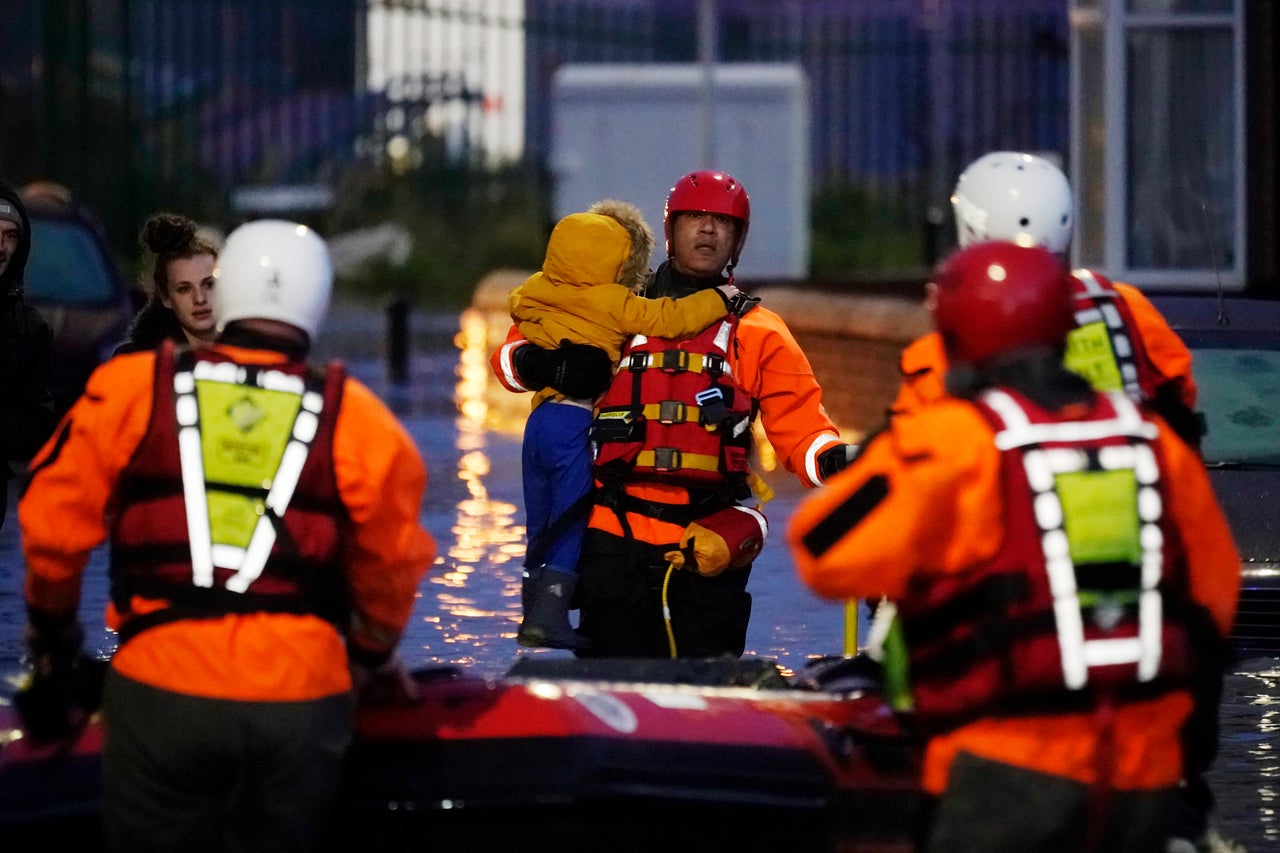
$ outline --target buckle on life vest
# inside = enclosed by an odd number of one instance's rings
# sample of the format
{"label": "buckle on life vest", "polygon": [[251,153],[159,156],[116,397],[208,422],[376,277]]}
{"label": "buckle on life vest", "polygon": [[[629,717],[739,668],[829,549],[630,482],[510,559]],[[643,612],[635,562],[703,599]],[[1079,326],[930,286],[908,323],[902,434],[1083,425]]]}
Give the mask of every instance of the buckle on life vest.
{"label": "buckle on life vest", "polygon": [[662,351],[657,367],[664,372],[670,373],[688,371],[690,362],[688,351],[677,349],[671,349]]}
{"label": "buckle on life vest", "polygon": [[687,408],[685,403],[681,401],[669,400],[659,402],[657,421],[662,424],[666,425],[685,422],[687,417]]}
{"label": "buckle on life vest", "polygon": [[656,471],[676,471],[681,468],[682,456],[681,452],[678,448],[670,447],[654,448],[653,455],[654,459],[652,468]]}
{"label": "buckle on life vest", "polygon": [[730,412],[725,401],[725,396],[722,388],[718,386],[713,386],[695,394],[695,400],[698,404],[700,412],[700,422],[709,425],[718,425],[730,419]]}

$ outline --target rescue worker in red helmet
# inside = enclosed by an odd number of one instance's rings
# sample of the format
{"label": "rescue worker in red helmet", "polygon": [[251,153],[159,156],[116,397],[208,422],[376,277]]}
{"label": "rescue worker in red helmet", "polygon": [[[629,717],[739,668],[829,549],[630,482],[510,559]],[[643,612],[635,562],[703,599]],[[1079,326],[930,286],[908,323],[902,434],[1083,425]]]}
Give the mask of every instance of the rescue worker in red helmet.
{"label": "rescue worker in red helmet", "polygon": [[[1133,399],[1148,402],[1192,447],[1199,447],[1203,421],[1195,410],[1197,395],[1190,351],[1147,297],[1133,285],[1113,281],[1095,270],[1075,269],[1071,281],[1077,327],[1069,334],[1065,364],[1104,391],[1122,390]],[[992,151],[975,160],[960,174],[951,196],[959,247],[989,240],[1004,240],[1050,250],[1066,264],[1075,222],[1075,205],[1070,183],[1064,173],[1046,158],[1020,151]],[[1175,835],[1191,846],[1208,847],[1216,832],[1209,825],[1215,799],[1204,777],[1217,753],[1221,676],[1206,671],[1206,681],[1198,688],[1197,710],[1186,726],[1188,763]],[[890,410],[892,414],[924,405],[943,396],[947,359],[938,334],[930,333],[909,344],[899,357],[903,383]]]}
{"label": "rescue worker in red helmet", "polygon": [[887,644],[884,666],[891,697],[926,740],[923,789],[936,798],[931,819],[922,822],[921,849],[932,851],[1164,851],[1182,768],[1181,725],[1189,713],[1202,648],[1222,645],[1235,615],[1239,580],[1238,554],[1199,457],[1161,417],[1120,392],[1101,393],[1062,365],[1067,336],[1075,324],[1068,271],[1045,249],[989,241],[958,250],[937,269],[934,321],[948,360],[945,398],[894,417],[847,469],[800,503],[786,533],[799,576],[816,594],[836,600],[885,596],[897,606],[901,645]]}
{"label": "rescue worker in red helmet", "polygon": [[[578,569],[579,631],[592,643],[581,657],[696,657],[741,656],[752,607],[747,587],[752,562],[768,535],[760,484],[749,468],[753,420],[757,415],[783,466],[807,486],[816,486],[845,465],[854,454],[822,407],[821,392],[806,357],[780,317],[752,299],[740,298],[730,317],[686,341],[633,338],[609,387],[578,388],[590,397],[601,391],[591,435],[596,445],[596,491]],[[696,171],[681,177],[669,191],[663,217],[667,258],[651,276],[643,295],[681,297],[726,284],[742,253],[750,222],[750,201],[740,182],[722,171]],[[582,352],[567,353],[530,346],[514,329],[490,360],[497,377],[510,391],[527,391],[550,385],[600,380]]]}

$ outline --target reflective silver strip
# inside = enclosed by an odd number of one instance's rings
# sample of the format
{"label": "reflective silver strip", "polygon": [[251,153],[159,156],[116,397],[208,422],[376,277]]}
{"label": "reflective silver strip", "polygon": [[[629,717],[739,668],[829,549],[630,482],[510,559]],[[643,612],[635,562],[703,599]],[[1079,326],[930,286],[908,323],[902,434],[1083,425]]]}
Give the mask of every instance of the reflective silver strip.
{"label": "reflective silver strip", "polygon": [[1115,306],[1115,300],[1122,298],[1116,290],[1104,288],[1089,269],[1074,269],[1072,275],[1081,283],[1086,294],[1092,299],[1103,299],[1107,301],[1076,312],[1077,324],[1083,326],[1100,320],[1106,325],[1126,394],[1133,400],[1143,399],[1130,333],[1119,311]]}
{"label": "reflective silver strip", "polygon": [[[1024,468],[1033,496],[1033,512],[1041,534],[1041,544],[1053,603],[1064,682],[1069,689],[1080,689],[1088,683],[1088,668],[1096,666],[1137,663],[1139,681],[1148,681],[1156,675],[1162,658],[1162,600],[1157,588],[1163,572],[1162,503],[1158,489],[1159,467],[1151,447],[1145,443],[1099,448],[1098,463],[1103,470],[1132,470],[1138,485],[1139,544],[1142,549],[1137,637],[1086,641],[1075,571],[1064,526],[1065,514],[1055,487],[1055,475],[1086,470],[1089,456],[1079,448],[1029,448],[1023,454]],[[1116,411],[1116,417],[1103,421],[1032,424],[1021,406],[1006,392],[990,389],[981,399],[999,415],[1006,428],[996,435],[996,446],[1003,450],[1050,442],[1074,442],[1113,437],[1136,439],[1155,438],[1156,426],[1145,421],[1127,396],[1117,393],[1108,395]]]}
{"label": "reflective silver strip", "polygon": [[721,352],[726,354],[725,374],[729,373],[729,367],[727,363],[727,354],[729,350],[730,338],[733,326],[731,322],[727,321],[723,321],[720,326],[714,339],[714,344]]}
{"label": "reflective silver strip", "polygon": [[748,506],[735,505],[733,508],[748,515],[754,519],[759,527],[761,532],[761,547],[767,540],[769,529],[768,522],[764,515],[756,509]]}
{"label": "reflective silver strip", "polygon": [[213,582],[213,558],[206,492],[204,486],[203,458],[200,441],[198,404],[194,395],[195,381],[191,371],[180,371],[174,375],[175,404],[181,471],[194,585],[201,587],[211,587]]}
{"label": "reflective silver strip", "polygon": [[871,623],[865,651],[869,658],[878,662],[883,662],[885,655],[885,643],[888,639],[892,624],[897,616],[896,604],[887,598],[881,597]]}
{"label": "reflective silver strip", "polygon": [[[717,332],[713,342],[719,349],[724,362],[721,375],[729,376],[733,375],[728,355],[730,333],[733,325],[727,321],[721,321],[722,325]],[[638,333],[630,339],[628,344],[629,348],[627,355],[629,356],[637,349],[646,345],[650,339],[642,333]],[[653,366],[656,360],[661,358],[660,352],[647,353],[647,366]],[[690,355],[697,355],[701,356],[712,355],[718,353],[697,353],[689,350]]]}
{"label": "reflective silver strip", "polygon": [[1017,403],[1004,392],[993,390],[985,393],[982,399],[1000,416],[1006,428],[996,435],[996,447],[1002,451],[1030,445],[1052,443],[1073,443],[1115,437],[1128,437],[1152,440],[1159,434],[1155,425],[1143,420],[1135,405],[1123,394],[1107,394],[1118,414],[1115,418],[1097,421],[1073,421],[1037,424],[1032,424]]}
{"label": "reflective silver strip", "polygon": [[[301,406],[295,418],[292,437],[285,449],[264,504],[278,518],[282,518],[292,497],[318,427],[318,415],[322,408],[323,397],[313,392],[302,393]],[[257,522],[239,570],[226,582],[226,589],[235,592],[245,592],[251,583],[259,577],[269,557],[277,537],[275,526],[264,513]]]}
{"label": "reflective silver strip", "polygon": [[[248,376],[249,372],[246,368],[231,362],[213,362],[197,361],[192,371],[195,381],[208,381],[249,386]],[[305,382],[301,377],[275,370],[259,370],[257,376],[256,386],[264,389],[302,395],[305,391]]]}

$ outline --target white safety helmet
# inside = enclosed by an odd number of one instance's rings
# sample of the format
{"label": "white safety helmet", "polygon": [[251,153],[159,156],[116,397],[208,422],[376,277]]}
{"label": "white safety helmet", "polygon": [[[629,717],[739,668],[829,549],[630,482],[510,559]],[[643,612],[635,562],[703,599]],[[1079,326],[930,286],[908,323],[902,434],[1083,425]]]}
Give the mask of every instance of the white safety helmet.
{"label": "white safety helmet", "polygon": [[334,272],[325,241],[307,226],[285,220],[259,220],[245,223],[231,232],[222,248],[214,275],[218,279],[213,302],[219,331],[235,320],[259,318],[281,321],[301,328],[313,342],[328,308]]}
{"label": "white safety helmet", "polygon": [[958,243],[960,247],[991,240],[1006,240],[1025,246],[1038,246],[1064,256],[1071,241],[1074,219],[1074,205],[1070,184],[1062,171],[1047,159],[1028,153],[1008,151],[987,153],[969,165],[960,176],[951,197],[956,223]]}

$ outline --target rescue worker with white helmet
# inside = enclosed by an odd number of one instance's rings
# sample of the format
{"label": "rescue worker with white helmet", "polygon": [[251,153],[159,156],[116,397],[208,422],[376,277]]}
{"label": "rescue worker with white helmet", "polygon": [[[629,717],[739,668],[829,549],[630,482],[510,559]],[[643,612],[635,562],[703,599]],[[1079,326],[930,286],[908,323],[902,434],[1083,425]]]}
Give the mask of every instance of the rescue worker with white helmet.
{"label": "rescue worker with white helmet", "polygon": [[[394,652],[437,546],[419,521],[427,470],[410,436],[373,393],[336,363],[314,368],[305,360],[328,309],[333,270],[326,244],[313,230],[293,222],[265,220],[246,223],[229,234],[218,263],[217,342],[196,349],[166,341],[158,349],[120,355],[99,366],[54,435],[31,461],[31,481],[18,508],[26,567],[27,640],[34,663],[33,686],[66,677],[84,657],[77,609],[89,554],[109,540],[110,597],[104,620],[119,635],[102,695],[105,728],[103,820],[108,847],[118,850],[308,850],[322,838],[352,733],[355,686],[414,692]],[[76,721],[45,720],[50,731]]]}
{"label": "rescue worker with white helmet", "polygon": [[[741,297],[730,316],[696,336],[678,341],[637,337],[624,349],[618,374],[589,394],[600,394],[591,436],[596,445],[596,489],[578,569],[579,632],[592,643],[580,657],[735,657],[743,654],[752,604],[747,585],[752,564],[769,531],[762,507],[768,496],[748,466],[756,414],[782,465],[807,486],[815,486],[846,464],[853,454],[822,407],[821,392],[807,359],[782,319],[753,299]],[[679,298],[730,282],[745,245],[750,224],[750,201],[744,186],[728,173],[703,169],[682,176],[669,191],[664,211],[665,260],[652,274],[643,295]],[[490,361],[502,385],[517,393],[586,377],[585,360],[532,346],[514,328]]]}
{"label": "rescue worker with white helmet", "polygon": [[[1064,363],[1102,391],[1121,391],[1155,409],[1184,440],[1198,449],[1203,423],[1195,409],[1197,393],[1190,351],[1147,297],[1135,286],[1110,280],[1094,270],[1075,269],[1071,281],[1077,327],[1069,335]],[[1025,246],[1040,246],[1061,257],[1065,266],[1075,223],[1075,205],[1069,181],[1059,168],[1043,156],[1017,151],[995,151],[978,158],[961,173],[951,196],[959,247],[987,240],[1007,240]],[[1208,825],[1215,799],[1204,777],[1217,752],[1218,731],[1217,712],[1221,690],[1221,673],[1199,685],[1197,708],[1186,727],[1187,776],[1181,791],[1184,800],[1174,835],[1204,848],[1220,835]],[[947,360],[939,335],[930,333],[908,345],[899,357],[903,383],[890,410],[893,415],[944,397]],[[1222,649],[1222,668],[1229,650]]]}
{"label": "rescue worker with white helmet", "polygon": [[[1072,283],[1078,329],[1071,334],[1066,355],[1067,365],[1102,390],[1124,390],[1131,398],[1155,405],[1180,435],[1198,447],[1200,423],[1194,412],[1196,393],[1189,350],[1144,294],[1134,286],[1113,281],[1092,270],[1074,270]],[[959,176],[951,197],[959,248],[987,240],[1008,240],[1019,245],[1043,247],[1061,258],[1065,266],[1075,223],[1075,208],[1070,184],[1061,170],[1046,158],[1025,152],[995,151],[976,159]],[[899,360],[904,383],[890,411],[898,412],[941,397],[947,360],[935,332],[907,345]]]}
{"label": "rescue worker with white helmet", "polygon": [[1239,557],[1200,458],[1163,419],[1119,391],[1101,393],[1062,364],[1068,335],[1076,324],[1068,270],[1047,250],[1001,242],[973,243],[947,258],[934,274],[934,324],[949,364],[945,397],[895,416],[847,469],[800,503],[786,531],[799,576],[816,594],[835,600],[885,596],[897,606],[900,644],[887,643],[883,660],[887,693],[926,740],[922,784],[937,806],[921,825],[920,849],[947,853],[1070,850],[1164,853],[1182,771],[1181,727],[1191,710],[1193,686],[1230,629],[1238,597]]}

